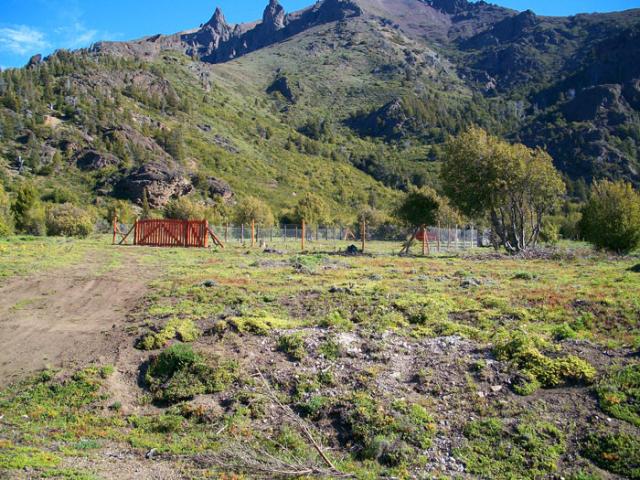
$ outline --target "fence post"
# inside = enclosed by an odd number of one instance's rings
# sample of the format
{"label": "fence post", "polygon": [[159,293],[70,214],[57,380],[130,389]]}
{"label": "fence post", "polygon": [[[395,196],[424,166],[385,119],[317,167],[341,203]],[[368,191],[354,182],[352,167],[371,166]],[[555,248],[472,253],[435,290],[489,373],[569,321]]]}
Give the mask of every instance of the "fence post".
{"label": "fence post", "polygon": [[361,224],[361,228],[362,246],[362,253],[365,253],[366,243],[366,220],[363,220]]}
{"label": "fence post", "polygon": [[286,243],[287,241],[287,226],[285,223],[283,226],[283,232],[284,238],[283,242]]}
{"label": "fence post", "polygon": [[438,221],[437,232],[437,252],[440,253],[441,251],[441,241],[440,237],[441,233],[440,223]]}
{"label": "fence post", "polygon": [[305,222],[306,221],[302,220],[301,231],[302,229],[301,242],[301,246],[303,252],[305,249],[305,243],[306,227]]}
{"label": "fence post", "polygon": [[137,245],[138,241],[138,220],[137,217],[134,223],[134,245]]}
{"label": "fence post", "polygon": [[428,232],[426,226],[423,226],[422,228],[423,232],[422,241],[422,256],[426,256],[427,244],[427,238]]}
{"label": "fence post", "polygon": [[229,243],[228,242],[228,233],[229,225],[228,222],[225,226],[225,234],[224,232],[225,244]]}
{"label": "fence post", "polygon": [[113,243],[111,244],[115,245],[116,243],[117,219],[117,215],[114,215],[113,224]]}
{"label": "fence post", "polygon": [[255,245],[255,221],[256,220],[252,219],[251,226],[251,247],[254,247]]}

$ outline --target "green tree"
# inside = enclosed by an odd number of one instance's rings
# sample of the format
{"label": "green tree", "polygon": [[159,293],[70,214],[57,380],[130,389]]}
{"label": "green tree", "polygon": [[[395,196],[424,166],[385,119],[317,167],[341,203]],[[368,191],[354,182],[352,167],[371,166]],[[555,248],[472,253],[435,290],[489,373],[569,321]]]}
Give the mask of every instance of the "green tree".
{"label": "green tree", "polygon": [[326,204],[322,198],[312,193],[307,193],[304,197],[299,200],[294,209],[294,217],[298,223],[304,220],[307,224],[316,226],[328,220],[328,209]]}
{"label": "green tree", "polygon": [[24,232],[29,222],[29,215],[32,210],[37,208],[39,203],[38,192],[34,184],[28,181],[25,181],[18,187],[14,201],[11,207],[11,210],[14,216],[16,227],[18,230]]}
{"label": "green tree", "polygon": [[172,200],[165,206],[164,213],[165,217],[170,219],[193,220],[201,220],[206,218],[207,213],[204,205],[192,200],[187,197],[182,197]]}
{"label": "green tree", "polygon": [[1,183],[0,185],[0,237],[7,236],[11,235],[14,230],[14,225],[13,218],[11,214],[11,205],[9,197],[5,191]]}
{"label": "green tree", "polygon": [[449,138],[445,146],[441,176],[444,190],[454,206],[470,217],[488,216],[499,243],[510,253],[518,253],[535,246],[539,239],[544,217],[552,211],[560,198],[565,192],[565,186],[549,155],[541,149],[530,149],[520,144],[512,145],[488,134],[481,129],[472,128],[456,137]]}
{"label": "green tree", "polygon": [[247,197],[237,205],[235,212],[235,221],[240,224],[249,224],[253,221],[256,225],[267,226],[273,225],[275,221],[273,213],[270,207],[263,201],[255,197]]}
{"label": "green tree", "polygon": [[408,253],[418,233],[421,229],[437,223],[439,210],[442,204],[442,200],[434,190],[428,187],[424,187],[420,189],[414,188],[408,192],[396,210],[396,217],[404,224],[414,229],[411,237],[405,244],[401,253]]}
{"label": "green tree", "polygon": [[583,238],[597,247],[619,253],[629,253],[640,246],[640,195],[629,183],[619,182],[602,181],[593,184],[588,201],[582,210],[582,218],[579,224],[579,228]]}

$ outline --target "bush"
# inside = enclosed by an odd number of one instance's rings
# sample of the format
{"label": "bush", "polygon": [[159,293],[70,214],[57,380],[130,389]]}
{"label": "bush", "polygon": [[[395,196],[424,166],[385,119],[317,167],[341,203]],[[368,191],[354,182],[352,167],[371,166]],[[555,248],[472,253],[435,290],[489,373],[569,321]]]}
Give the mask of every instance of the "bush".
{"label": "bush", "polygon": [[384,465],[394,467],[417,459],[420,450],[424,450],[430,447],[435,429],[434,420],[424,407],[404,401],[397,401],[390,405],[386,405],[381,401],[364,392],[353,394],[344,406],[344,419],[354,440],[358,445],[361,458],[375,460]]}
{"label": "bush", "polygon": [[0,183],[0,237],[12,235],[14,231],[14,225],[13,218],[11,214],[11,207],[9,198],[4,189]]}
{"label": "bush", "polygon": [[302,360],[306,354],[304,343],[304,338],[299,334],[293,334],[289,335],[283,335],[278,338],[278,350],[288,355],[291,360],[298,361]]}
{"label": "bush", "polygon": [[201,332],[191,319],[182,319],[174,318],[169,320],[165,326],[160,332],[149,334],[142,339],[137,346],[143,350],[155,350],[163,347],[172,339],[177,338],[183,342],[188,343],[195,341],[200,336]]}
{"label": "bush", "polygon": [[627,253],[637,248],[640,244],[640,196],[629,183],[604,181],[594,184],[591,190],[590,197],[582,212],[583,216],[580,222],[580,230],[583,238],[599,248],[608,250],[618,253]]}
{"label": "bush", "polygon": [[275,222],[274,216],[270,207],[266,203],[259,199],[254,197],[248,197],[238,204],[234,212],[235,221],[239,224],[251,224],[252,220],[256,225],[267,226],[272,226]]}
{"label": "bush", "polygon": [[191,220],[201,220],[206,218],[207,214],[205,206],[186,197],[180,197],[180,198],[172,200],[165,206],[164,213],[165,217],[170,219]]}
{"label": "bush", "polygon": [[59,205],[55,205],[48,208],[46,216],[46,228],[48,235],[55,236],[60,236],[79,237],[84,238],[93,232],[94,224],[94,218],[90,213],[83,209],[69,203]]}
{"label": "bush", "polygon": [[636,437],[621,433],[616,434],[611,433],[599,435],[595,434],[590,435],[585,439],[582,452],[584,456],[591,460],[598,466],[610,472],[618,474],[630,479],[635,480],[640,479],[640,440]]}
{"label": "bush", "polygon": [[572,355],[556,358],[550,358],[540,352],[539,347],[542,343],[524,332],[518,331],[505,338],[499,339],[494,347],[493,352],[497,359],[503,361],[511,361],[518,369],[520,373],[520,380],[513,385],[516,393],[523,395],[531,394],[540,387],[551,388],[562,385],[591,384],[595,379],[596,371],[587,361]]}
{"label": "bush", "polygon": [[176,344],[164,350],[160,355],[151,359],[145,379],[155,401],[170,404],[191,399],[197,395],[221,392],[237,378],[237,365],[234,361],[221,362],[216,366],[212,366],[203,355],[193,351],[190,345]]}
{"label": "bush", "polygon": [[26,234],[36,236],[45,236],[47,232],[46,221],[46,216],[44,208],[38,203],[34,206],[22,214],[20,218],[21,231]]}
{"label": "bush", "polygon": [[596,389],[598,396],[600,408],[607,414],[619,419],[624,420],[640,427],[640,364],[636,364],[617,369],[610,373],[600,381]]}

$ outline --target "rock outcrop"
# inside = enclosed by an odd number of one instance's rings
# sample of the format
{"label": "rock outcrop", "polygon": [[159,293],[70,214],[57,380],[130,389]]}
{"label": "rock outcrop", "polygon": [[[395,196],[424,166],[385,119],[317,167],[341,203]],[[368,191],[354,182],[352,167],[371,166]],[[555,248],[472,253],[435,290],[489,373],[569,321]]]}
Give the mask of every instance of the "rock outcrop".
{"label": "rock outcrop", "polygon": [[221,198],[224,203],[230,203],[234,200],[235,194],[231,187],[226,181],[213,177],[209,177],[207,180],[207,191],[210,197],[215,198]]}
{"label": "rock outcrop", "polygon": [[84,171],[94,171],[103,169],[108,167],[117,166],[121,163],[121,160],[117,157],[111,154],[105,153],[101,153],[92,149],[82,150],[77,156],[76,163],[78,168]]}
{"label": "rock outcrop", "polygon": [[172,199],[187,195],[193,191],[192,183],[179,168],[156,162],[146,163],[141,167],[130,172],[115,185],[115,193],[118,197],[142,204],[146,189],[149,205],[153,208],[162,208]]}

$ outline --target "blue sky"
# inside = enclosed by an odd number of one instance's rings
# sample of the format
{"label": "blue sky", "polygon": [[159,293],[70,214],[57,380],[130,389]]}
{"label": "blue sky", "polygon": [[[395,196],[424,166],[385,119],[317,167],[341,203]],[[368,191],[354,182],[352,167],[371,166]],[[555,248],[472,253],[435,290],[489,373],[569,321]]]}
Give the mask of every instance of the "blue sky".
{"label": "blue sky", "polygon": [[[221,6],[229,22],[236,23],[254,20],[260,18],[267,0],[146,0],[0,0],[0,68],[23,66],[31,55],[38,53],[47,54],[58,48],[74,49],[88,46],[97,40],[127,40],[157,33],[171,33],[195,27],[209,19],[216,6]],[[580,12],[613,11],[640,7],[640,0],[492,0],[501,5],[520,10],[529,8],[542,15],[568,15]],[[316,0],[280,0],[287,11],[299,9],[311,4]]]}

